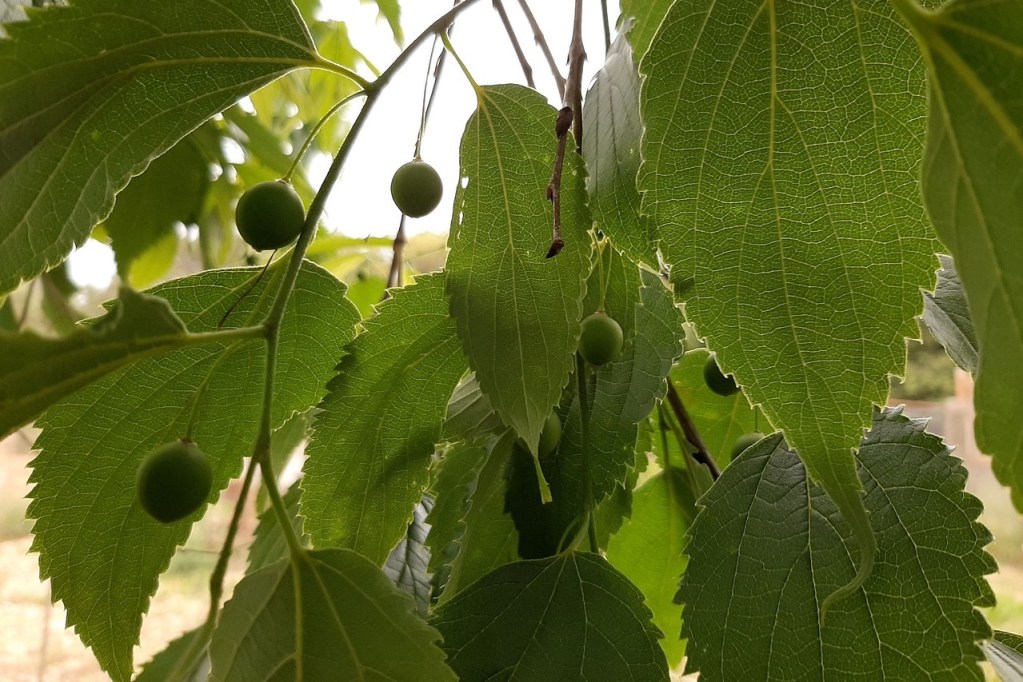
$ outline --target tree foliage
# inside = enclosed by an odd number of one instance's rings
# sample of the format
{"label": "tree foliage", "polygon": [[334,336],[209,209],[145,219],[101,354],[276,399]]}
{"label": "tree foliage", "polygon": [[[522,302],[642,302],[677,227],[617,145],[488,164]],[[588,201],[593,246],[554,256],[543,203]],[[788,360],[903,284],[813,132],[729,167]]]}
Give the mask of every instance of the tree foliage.
{"label": "tree foliage", "polygon": [[[1017,635],[993,632],[977,609],[991,605],[989,539],[952,448],[887,403],[889,377],[905,371],[906,339],[918,337],[921,318],[957,364],[976,376],[977,441],[1023,511],[1023,221],[1023,2],[1017,0],[829,2],[623,2],[622,18],[592,83],[583,88],[580,59],[601,52],[575,35],[561,110],[533,87],[473,82],[473,65],[458,61],[478,100],[462,134],[449,235],[440,272],[407,271],[404,221],[392,245],[319,230],[326,200],[376,103],[415,50],[435,38],[457,59],[448,29],[473,20],[457,3],[380,70],[358,50],[344,22],[324,19],[317,2],[75,0],[4,16],[0,66],[0,433],[37,425],[29,510],[42,577],[110,679],[131,680],[143,617],[169,562],[208,506],[169,526],[151,520],[134,497],[134,473],[147,451],[182,437],[196,442],[211,462],[211,503],[237,477],[243,490],[211,586],[210,615],[139,670],[141,680],[503,679],[663,680],[682,663],[705,679],[981,679],[984,654],[1007,676],[1020,669]],[[281,178],[309,209],[297,241],[287,253],[255,255],[235,238],[234,205],[245,189]],[[77,323],[57,266],[89,237],[112,244],[122,289],[103,315]],[[222,604],[224,569],[257,470],[262,508],[245,575]],[[621,349],[589,364],[579,351],[580,321],[594,314],[621,329]],[[44,335],[15,310],[38,283],[59,336]],[[308,439],[301,478],[282,495],[276,477],[295,446]],[[710,357],[742,389],[725,397],[707,387],[702,370]],[[399,1],[375,1],[380,17],[403,46]],[[539,452],[540,433],[554,414],[561,436]],[[332,156],[322,186],[312,187],[307,170]],[[768,434],[739,453],[739,437]]]}

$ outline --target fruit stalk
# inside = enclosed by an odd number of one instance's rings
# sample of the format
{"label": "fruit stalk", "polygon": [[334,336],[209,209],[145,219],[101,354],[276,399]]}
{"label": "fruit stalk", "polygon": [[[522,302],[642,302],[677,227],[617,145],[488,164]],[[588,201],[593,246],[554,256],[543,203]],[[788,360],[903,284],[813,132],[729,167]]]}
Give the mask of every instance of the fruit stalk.
{"label": "fruit stalk", "polygon": [[707,467],[713,479],[717,479],[720,475],[720,470],[709,453],[700,435],[690,417],[672,381],[668,379],[667,384],[667,397],[672,410],[682,429],[687,441],[692,445],[695,450],[693,457],[699,462]]}

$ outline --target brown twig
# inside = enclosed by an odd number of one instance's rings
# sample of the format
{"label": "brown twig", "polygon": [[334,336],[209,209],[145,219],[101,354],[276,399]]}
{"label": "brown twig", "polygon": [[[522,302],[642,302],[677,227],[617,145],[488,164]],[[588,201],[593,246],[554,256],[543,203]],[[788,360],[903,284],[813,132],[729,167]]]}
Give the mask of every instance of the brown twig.
{"label": "brown twig", "polygon": [[404,278],[404,251],[407,241],[405,230],[405,224],[406,216],[402,215],[392,248],[393,253],[387,281],[387,287],[384,293],[385,301],[390,295],[389,290],[392,288],[398,288],[403,286]]}
{"label": "brown twig", "polygon": [[526,0],[518,0],[520,6],[529,23],[532,30],[535,43],[539,46],[545,57],[557,86],[559,95],[564,96],[566,82],[559,69],[543,33],[534,15],[528,5]]}
{"label": "brown twig", "polygon": [[667,395],[670,406],[684,433],[686,438],[695,450],[693,454],[694,459],[707,467],[713,479],[717,479],[720,475],[720,470],[709,453],[703,441],[689,415],[671,379],[667,381],[668,388]]}
{"label": "brown twig", "polygon": [[502,0],[493,0],[493,6],[499,15],[514,51],[522,69],[527,85],[531,88],[535,89],[535,84],[533,78],[532,69],[523,51],[516,35],[510,21]]}
{"label": "brown twig", "polygon": [[555,127],[558,143],[552,175],[546,194],[553,207],[553,230],[552,241],[547,253],[547,259],[556,256],[565,245],[562,233],[560,193],[568,130],[573,129],[578,154],[582,152],[582,94],[581,83],[582,67],[586,57],[582,36],[582,0],[576,0],[572,37],[569,52],[569,74],[563,94],[563,106],[558,114]]}

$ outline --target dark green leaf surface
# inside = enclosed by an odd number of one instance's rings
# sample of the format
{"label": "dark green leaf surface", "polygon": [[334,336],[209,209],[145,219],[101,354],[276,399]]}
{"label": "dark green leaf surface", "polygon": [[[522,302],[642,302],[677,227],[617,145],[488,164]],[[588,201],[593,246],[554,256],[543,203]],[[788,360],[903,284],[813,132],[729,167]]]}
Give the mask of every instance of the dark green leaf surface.
{"label": "dark green leaf surface", "polygon": [[405,536],[389,555],[383,569],[384,573],[394,582],[397,587],[414,598],[418,615],[428,617],[432,596],[432,581],[428,568],[431,558],[430,551],[426,543],[430,527],[426,519],[434,505],[432,498],[425,496],[415,508]]}
{"label": "dark green leaf surface", "polygon": [[210,647],[213,682],[267,682],[272,681],[318,682],[330,680],[384,680],[451,681],[456,680],[436,643],[440,635],[415,614],[412,599],[393,585],[372,562],[350,550],[306,551],[290,560],[284,560],[243,578],[225,607]]}
{"label": "dark green leaf surface", "polygon": [[314,66],[321,62],[295,6],[263,0],[184,0],[172,3],[125,0],[80,0],[72,5],[34,13],[31,21],[8,26],[9,39],[0,42],[0,180],[0,293],[58,263],[112,210],[115,193],[194,128],[241,97],[294,68]]}
{"label": "dark green leaf surface", "polygon": [[918,185],[926,103],[921,60],[911,38],[888,3],[838,3],[826,0],[797,4],[740,0],[726,3],[700,0],[673,4],[642,62],[641,114],[645,125],[639,181],[643,211],[652,217],[675,285],[688,283],[686,312],[719,360],[803,458],[812,477],[827,489],[856,533],[862,550],[860,580],[870,569],[873,545],[852,453],[870,422],[873,406],[886,403],[890,374],[902,375],[906,356],[904,336],[916,337],[922,290],[933,287],[936,243],[923,209]]}
{"label": "dark green leaf surface", "polygon": [[441,597],[442,602],[448,600],[472,582],[500,566],[517,559],[518,535],[512,518],[505,513],[506,480],[505,473],[509,459],[514,453],[515,437],[507,432],[489,444],[486,458],[469,487],[468,506],[462,518],[462,531],[458,543],[458,552],[451,564],[446,588]]}
{"label": "dark green leaf surface", "polygon": [[520,86],[508,85],[482,88],[477,110],[467,123],[460,149],[461,175],[468,180],[456,189],[447,263],[447,291],[460,338],[477,380],[501,419],[535,450],[545,419],[559,399],[573,367],[585,277],[588,272],[591,241],[581,159],[575,154],[567,154],[561,189],[561,208],[565,247],[556,258],[546,259],[553,222],[552,207],[545,195],[554,161],[556,111],[541,94]]}
{"label": "dark green leaf surface", "polygon": [[[681,351],[681,312],[675,307],[670,293],[655,275],[638,269],[629,261],[622,259],[619,265],[632,270],[632,290],[609,286],[606,306],[622,308],[627,302],[633,308],[634,326],[619,359],[598,369],[589,383],[592,494],[597,504],[626,482],[630,469],[637,465],[636,445],[639,422],[645,419],[665,390],[664,380]],[[587,489],[582,449],[581,410],[576,398],[563,419],[563,433],[560,447],[554,455],[542,461],[554,498],[553,504],[543,506],[541,513],[547,517],[546,528],[549,553],[557,551],[556,545],[566,528],[579,519],[586,509]],[[612,272],[607,275],[613,283],[615,276]]]}
{"label": "dark green leaf surface", "polygon": [[451,666],[463,680],[501,680],[525,682],[554,680],[593,681],[664,681],[669,677],[664,655],[657,643],[658,633],[637,589],[603,559],[593,554],[571,553],[561,556],[506,565],[485,576],[439,609],[433,623],[444,636],[443,646]]}
{"label": "dark green leaf surface", "polygon": [[[103,224],[111,239],[120,277],[135,287],[142,287],[152,284],[155,279],[164,276],[173,263],[179,241],[174,227],[177,222],[188,224],[196,222],[204,201],[209,182],[207,160],[190,137],[186,137],[167,152],[153,161],[143,173],[135,177],[117,196],[115,206]],[[132,266],[145,254],[146,258],[136,267]],[[169,242],[170,248],[164,248],[163,242]],[[165,252],[169,257],[158,257]]]}
{"label": "dark green leaf surface", "polygon": [[993,639],[1023,654],[1023,636],[1017,634],[999,630],[993,632]]}
{"label": "dark green leaf surface", "polygon": [[[180,523],[161,525],[144,513],[135,498],[134,473],[143,456],[155,446],[185,435],[192,412],[196,415],[192,438],[209,458],[213,471],[212,502],[241,468],[242,458],[251,454],[258,428],[265,364],[265,343],[253,341],[230,344],[220,343],[177,350],[134,365],[91,384],[49,409],[37,423],[44,428],[34,447],[41,451],[32,464],[29,516],[35,520],[33,549],[39,553],[40,575],[51,580],[54,599],[64,601],[69,622],[115,681],[127,679],[132,669],[132,649],[158,577],[202,510]],[[344,298],[344,286],[324,271],[307,262],[301,272],[282,323],[275,385],[277,393],[271,420],[275,427],[319,400],[345,344],[353,337],[358,313]],[[215,329],[221,317],[258,275],[259,268],[211,271],[166,283],[150,292],[166,299],[193,333]],[[226,327],[257,323],[267,313],[284,268],[275,266],[227,318]]]}
{"label": "dark green leaf surface", "polygon": [[436,593],[440,593],[446,584],[451,567],[451,563],[457,555],[460,547],[460,540],[465,530],[465,519],[469,506],[469,496],[476,486],[477,477],[488,453],[482,445],[459,443],[447,450],[440,462],[440,469],[432,489],[436,501],[427,519],[430,529],[426,542],[430,555],[428,570],[432,575]]}
{"label": "dark green leaf surface", "polygon": [[681,661],[686,647],[679,634],[682,605],[675,601],[679,580],[686,566],[686,558],[683,552],[685,535],[695,515],[695,501],[688,492],[683,473],[673,468],[656,475],[633,492],[631,517],[611,539],[607,549],[607,560],[643,593],[645,602],[653,615],[652,621],[665,636],[660,642],[670,667],[674,669]]}
{"label": "dark green leaf surface", "polygon": [[938,255],[943,267],[938,274],[938,284],[934,293],[924,292],[925,304],[922,319],[955,363],[964,370],[972,373],[976,372],[978,365],[978,342],[969,309],[966,294],[952,258],[944,255]]}
{"label": "dark green leaf surface", "polygon": [[122,288],[116,307],[90,327],[79,329],[68,337],[57,339],[43,338],[32,332],[14,333],[0,330],[0,423],[0,439],[36,417],[51,405],[93,381],[127,365],[196,342],[165,300]]}
{"label": "dark green leaf surface", "polygon": [[977,607],[993,605],[993,596],[984,576],[996,567],[984,548],[991,536],[976,520],[983,506],[964,490],[966,471],[939,438],[924,431],[925,423],[908,419],[895,409],[876,414],[858,453],[859,472],[866,488],[865,501],[878,542],[878,560],[871,576],[853,595],[831,606],[823,623],[819,609],[824,597],[852,578],[857,549],[847,524],[821,488],[809,481],[799,458],[785,447],[780,435],[768,437],[733,461],[701,502],[704,507],[693,526],[688,547],[690,559],[681,590],[684,601],[684,634],[689,638],[687,671],[698,671],[705,682],[721,680],[982,680],[978,642],[991,634]]}
{"label": "dark green leaf surface", "polygon": [[180,658],[186,654],[192,642],[192,638],[197,634],[198,630],[190,630],[169,643],[166,648],[155,656],[143,666],[139,675],[135,678],[133,682],[204,682],[208,677],[210,666],[209,657],[203,657],[202,661],[193,674],[184,680],[174,677]]}
{"label": "dark green leaf surface", "polygon": [[639,112],[640,81],[632,50],[624,35],[619,35],[608,53],[605,65],[597,74],[584,100],[583,115],[584,142],[583,151],[588,173],[587,184],[590,208],[595,226],[611,239],[614,245],[628,254],[633,260],[654,266],[658,265],[654,236],[648,220],[639,214],[640,198],[636,185],[636,175],[640,165],[640,144],[643,128]]}
{"label": "dark green leaf surface", "polygon": [[379,306],[378,313],[365,322],[365,330],[350,347],[338,367],[315,422],[303,482],[302,512],[306,519],[306,529],[316,545],[352,548],[381,566],[405,533],[415,506],[428,485],[430,463],[452,392],[467,367],[444,297],[444,275],[436,274],[418,278],[416,284],[395,292],[393,297]]}
{"label": "dark green leaf surface", "polygon": [[927,64],[931,97],[927,149],[923,177],[926,205],[940,236],[955,259],[957,270],[965,288],[980,350],[974,401],[976,414],[975,431],[979,449],[994,456],[993,467],[998,480],[1010,487],[1016,508],[1023,511],[1023,422],[1018,415],[1023,400],[1023,165],[1023,4],[1017,0],[972,0],[951,2],[932,13],[921,9],[909,0],[895,2],[917,36]]}

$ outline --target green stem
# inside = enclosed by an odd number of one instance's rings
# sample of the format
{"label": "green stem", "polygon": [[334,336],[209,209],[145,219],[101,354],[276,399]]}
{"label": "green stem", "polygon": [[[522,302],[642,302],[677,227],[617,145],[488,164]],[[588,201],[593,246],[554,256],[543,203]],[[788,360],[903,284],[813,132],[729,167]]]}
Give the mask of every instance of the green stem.
{"label": "green stem", "polygon": [[216,624],[220,601],[223,594],[223,585],[241,518],[251,487],[256,469],[256,462],[250,461],[237,502],[236,502],[228,532],[209,582],[210,590],[210,607],[206,620],[193,637],[185,654],[179,658],[174,671],[168,678],[172,680],[187,679],[198,665]]}
{"label": "green stem", "polygon": [[585,504],[586,508],[589,540],[591,551],[595,553],[599,552],[594,514],[594,502],[590,429],[590,408],[587,395],[586,372],[586,364],[581,355],[576,353],[576,372],[578,384],[578,396],[580,405],[582,450]]}
{"label": "green stem", "polygon": [[281,179],[290,183],[291,178],[298,168],[299,164],[313,141],[319,132],[329,119],[344,105],[358,97],[362,97],[366,94],[364,90],[360,90],[347,96],[332,106],[316,124],[310,132],[285,175]]}

